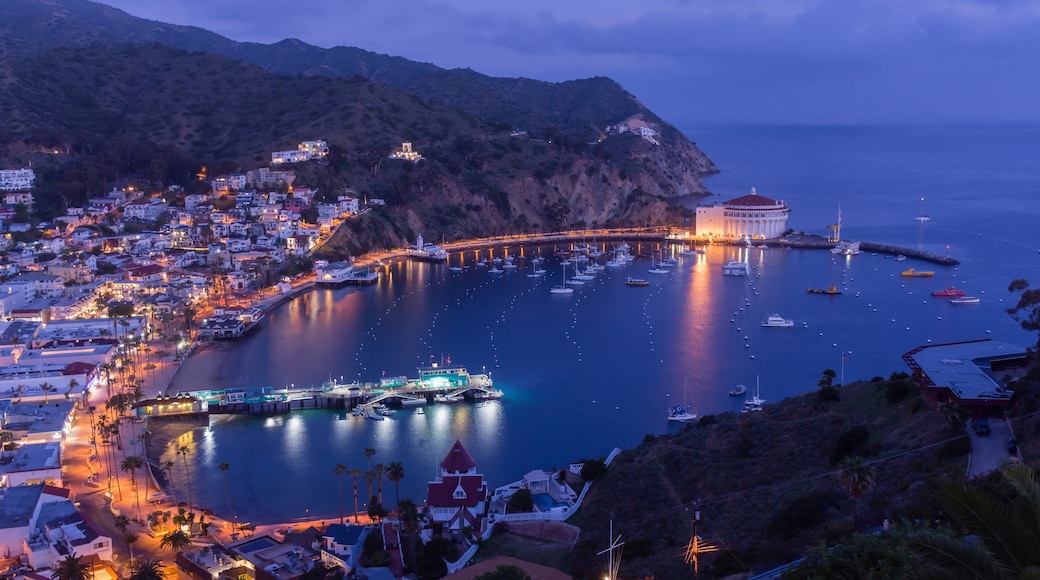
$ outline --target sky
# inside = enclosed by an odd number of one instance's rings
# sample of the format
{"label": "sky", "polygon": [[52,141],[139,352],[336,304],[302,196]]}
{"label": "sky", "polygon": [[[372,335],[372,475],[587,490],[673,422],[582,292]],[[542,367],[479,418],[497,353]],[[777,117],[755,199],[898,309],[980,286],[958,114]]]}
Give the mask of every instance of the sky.
{"label": "sky", "polygon": [[598,76],[613,78],[664,119],[675,125],[753,123],[952,123],[1040,121],[1040,0],[523,0],[511,2],[492,0],[312,0],[296,3],[277,0],[101,0],[134,16],[171,23],[198,26],[238,41],[270,43],[292,37],[320,47],[351,46],[451,68],[470,68],[487,75],[557,81]]}

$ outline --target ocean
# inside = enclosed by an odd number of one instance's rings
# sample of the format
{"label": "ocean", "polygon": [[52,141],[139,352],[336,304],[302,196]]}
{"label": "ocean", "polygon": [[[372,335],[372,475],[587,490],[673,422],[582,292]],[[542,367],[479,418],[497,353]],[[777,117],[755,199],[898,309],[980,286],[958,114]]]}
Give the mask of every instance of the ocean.
{"label": "ocean", "polygon": [[[229,462],[228,480],[238,520],[265,523],[338,514],[338,480],[331,471],[338,463],[367,470],[366,447],[377,450],[371,464],[401,461],[406,471],[399,493],[422,504],[426,485],[456,438],[463,442],[493,489],[518,479],[533,468],[557,469],[675,429],[665,421],[667,407],[685,401],[700,415],[739,411],[742,401],[727,394],[737,383],[756,388],[769,401],[814,390],[824,368],[835,369],[848,382],[907,370],[899,355],[922,344],[992,337],[1025,346],[1034,342],[1005,311],[1015,299],[1006,289],[1012,279],[1035,277],[1040,259],[1040,231],[1034,225],[1040,212],[1040,126],[890,127],[684,127],[723,172],[705,181],[716,197],[687,203],[723,201],[751,191],[789,203],[793,230],[821,234],[841,216],[843,238],[948,253],[962,262],[956,267],[894,261],[879,255],[835,256],[826,251],[713,247],[703,256],[684,256],[669,275],[648,274],[649,259],[601,274],[566,297],[548,293],[563,271],[551,248],[496,248],[494,256],[543,254],[549,273],[539,280],[526,277],[528,265],[497,276],[475,266],[455,274],[446,265],[404,262],[390,266],[379,286],[315,291],[272,311],[258,331],[240,342],[203,350],[186,361],[173,383],[173,390],[266,385],[315,385],[329,379],[373,381],[383,376],[416,375],[416,367],[448,359],[475,372],[488,371],[506,396],[498,402],[433,406],[421,413],[404,409],[386,421],[367,421],[339,411],[312,410],[271,417],[223,416],[181,437],[176,445],[188,445],[192,490],[197,503],[224,515],[227,508],[219,462]],[[953,285],[981,298],[977,305],[953,305],[929,294]],[[721,263],[747,256],[753,268],[749,278],[721,276]],[[792,328],[762,328],[761,321],[774,312],[795,321]],[[936,271],[934,278],[905,279],[898,272],[908,267]],[[174,468],[174,486],[182,499],[186,489],[185,470]],[[806,287],[841,287],[841,296],[807,294]],[[473,264],[490,253],[453,255],[450,262]],[[623,285],[626,275],[649,279],[652,285],[641,289]],[[384,504],[395,503],[394,485],[384,480]],[[659,246],[631,244],[642,254]],[[162,459],[180,460],[170,447]],[[931,221],[913,220],[922,211]]]}

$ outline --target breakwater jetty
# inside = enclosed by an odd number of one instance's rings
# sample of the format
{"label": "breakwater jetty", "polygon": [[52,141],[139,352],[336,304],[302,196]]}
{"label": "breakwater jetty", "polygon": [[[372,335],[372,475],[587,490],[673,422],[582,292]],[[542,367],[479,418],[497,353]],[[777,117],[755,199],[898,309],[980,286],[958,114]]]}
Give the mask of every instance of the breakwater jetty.
{"label": "breakwater jetty", "polygon": [[[867,242],[859,242],[860,251],[885,255],[902,256],[940,265],[955,266],[961,263],[957,260],[947,255],[942,255],[922,250]],[[801,249],[824,249],[829,250],[837,246],[837,242],[827,240],[819,236],[799,235],[792,235],[780,238],[754,242],[760,245]]]}

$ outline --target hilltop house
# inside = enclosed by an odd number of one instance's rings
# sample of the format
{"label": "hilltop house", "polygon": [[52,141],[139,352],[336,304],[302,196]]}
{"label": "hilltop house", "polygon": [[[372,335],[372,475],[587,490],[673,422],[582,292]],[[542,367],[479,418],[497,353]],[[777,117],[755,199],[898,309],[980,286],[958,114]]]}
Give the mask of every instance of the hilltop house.
{"label": "hilltop house", "polygon": [[440,465],[441,475],[428,484],[427,506],[434,525],[441,525],[445,531],[449,531],[454,535],[461,533],[466,527],[471,528],[475,536],[485,532],[488,490],[484,477],[476,471],[476,463],[460,442],[457,440]]}

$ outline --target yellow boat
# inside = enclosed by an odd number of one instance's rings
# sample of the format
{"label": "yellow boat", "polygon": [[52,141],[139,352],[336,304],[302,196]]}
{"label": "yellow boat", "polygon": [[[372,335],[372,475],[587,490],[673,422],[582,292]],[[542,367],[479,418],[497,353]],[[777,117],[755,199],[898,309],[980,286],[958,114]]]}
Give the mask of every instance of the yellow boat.
{"label": "yellow boat", "polygon": [[930,277],[934,276],[934,271],[917,271],[912,268],[909,268],[901,272],[901,276],[906,277]]}

